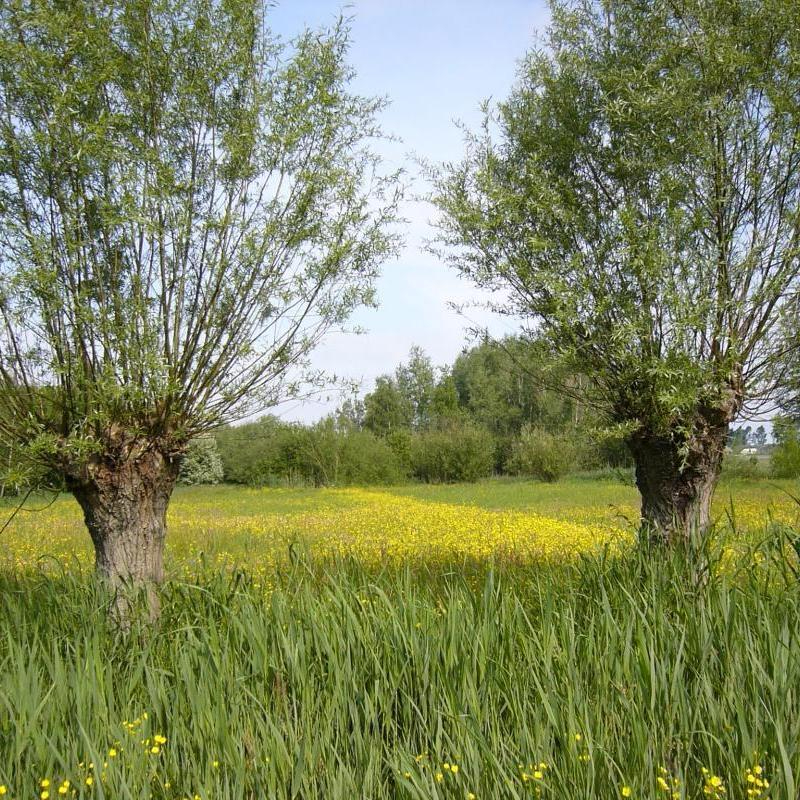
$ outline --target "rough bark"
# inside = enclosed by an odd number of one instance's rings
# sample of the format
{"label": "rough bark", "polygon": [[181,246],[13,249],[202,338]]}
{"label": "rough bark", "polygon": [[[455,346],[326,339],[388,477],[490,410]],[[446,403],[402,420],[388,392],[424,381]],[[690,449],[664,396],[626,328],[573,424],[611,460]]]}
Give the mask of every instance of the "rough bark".
{"label": "rough bark", "polygon": [[677,434],[653,434],[646,431],[639,432],[629,442],[635,464],[636,483],[641,496],[642,537],[651,544],[672,546],[688,544],[693,536],[703,537],[711,525],[711,502],[720,473],[728,429],[728,422],[700,419],[688,441]]}
{"label": "rough bark", "polygon": [[149,445],[128,447],[125,457],[96,457],[77,474],[70,477],[67,484],[83,510],[85,522],[94,544],[97,572],[113,594],[111,613],[122,620],[127,620],[136,597],[145,594],[151,618],[156,618],[159,609],[156,588],[163,578],[163,561],[167,506],[178,475],[179,461]]}

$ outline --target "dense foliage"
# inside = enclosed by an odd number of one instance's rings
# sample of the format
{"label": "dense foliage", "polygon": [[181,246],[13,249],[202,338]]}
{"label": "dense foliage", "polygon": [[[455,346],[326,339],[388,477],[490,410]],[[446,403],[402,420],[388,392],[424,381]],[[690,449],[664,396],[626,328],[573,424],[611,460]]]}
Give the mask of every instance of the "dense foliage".
{"label": "dense foliage", "polygon": [[310,426],[285,423],[272,417],[265,417],[255,423],[221,429],[216,432],[226,480],[251,485],[306,485],[313,486],[390,484],[400,482],[407,477],[407,470],[388,443],[368,431],[338,424],[332,417]]}
{"label": "dense foliage", "polygon": [[494,444],[491,436],[487,431],[469,424],[454,424],[449,426],[425,431],[415,436],[411,445],[411,464],[414,477],[427,482],[442,482],[473,481],[491,474],[494,458]]}
{"label": "dense foliage", "polygon": [[771,454],[771,465],[773,474],[779,478],[800,478],[800,432],[794,419],[787,417],[781,417],[773,421],[773,435],[777,443]]}
{"label": "dense foliage", "polygon": [[564,435],[558,435],[536,427],[526,426],[513,444],[509,467],[512,473],[536,478],[543,481],[552,482],[562,477],[575,465],[577,458],[577,445]]}
{"label": "dense foliage", "polygon": [[181,462],[178,480],[185,485],[214,484],[220,483],[224,478],[224,469],[217,443],[213,436],[205,435],[196,438],[191,441]]}

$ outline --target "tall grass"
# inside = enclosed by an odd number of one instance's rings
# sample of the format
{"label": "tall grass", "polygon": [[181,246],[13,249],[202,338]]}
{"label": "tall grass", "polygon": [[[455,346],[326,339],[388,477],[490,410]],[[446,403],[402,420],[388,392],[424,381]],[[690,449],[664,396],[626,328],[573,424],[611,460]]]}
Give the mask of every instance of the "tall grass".
{"label": "tall grass", "polygon": [[350,562],[314,569],[300,562],[279,575],[269,595],[242,574],[199,575],[196,581],[165,586],[162,619],[156,630],[136,629],[124,636],[106,627],[103,597],[81,576],[0,576],[0,780],[12,798],[57,797],[60,785],[68,796],[108,798],[469,798],[615,798],[628,785],[632,797],[705,797],[703,767],[723,779],[729,798],[748,798],[744,771],[759,762],[773,798],[797,798],[800,769],[800,596],[795,585],[767,567],[695,581],[680,558],[650,562],[633,556],[560,566],[517,567],[487,572],[476,589],[461,568],[427,575],[423,570],[369,574]]}

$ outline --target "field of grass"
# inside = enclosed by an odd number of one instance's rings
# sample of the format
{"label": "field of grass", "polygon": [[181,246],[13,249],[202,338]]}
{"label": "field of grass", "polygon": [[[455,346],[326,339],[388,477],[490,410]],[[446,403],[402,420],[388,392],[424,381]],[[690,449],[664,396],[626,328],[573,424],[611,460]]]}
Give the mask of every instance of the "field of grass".
{"label": "field of grass", "polygon": [[525,798],[797,798],[800,782],[800,594],[788,553],[787,529],[766,521],[797,522],[791,483],[734,483],[722,486],[717,498],[718,544],[689,563],[683,557],[649,560],[632,548],[637,494],[619,483],[575,479],[551,486],[507,481],[448,487],[414,486],[381,490],[252,490],[228,487],[178,489],[170,512],[169,569],[160,623],[121,634],[107,626],[103,596],[90,579],[90,552],[77,507],[70,498],[36,499],[37,511],[20,511],[0,540],[0,780],[6,798],[325,798],[331,800]]}

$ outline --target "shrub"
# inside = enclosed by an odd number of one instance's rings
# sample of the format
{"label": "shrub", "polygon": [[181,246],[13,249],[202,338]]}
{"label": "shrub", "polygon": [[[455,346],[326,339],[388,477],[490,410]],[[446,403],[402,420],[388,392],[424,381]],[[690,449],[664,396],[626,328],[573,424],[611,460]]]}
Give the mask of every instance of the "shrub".
{"label": "shrub", "polygon": [[316,486],[349,485],[383,485],[400,482],[407,474],[391,446],[372,432],[353,429],[339,429],[333,418],[328,418],[303,431],[301,442],[295,461],[297,470]]}
{"label": "shrub", "polygon": [[298,468],[298,454],[301,448],[304,431],[301,426],[285,423],[275,417],[267,416],[255,422],[221,429],[217,434],[226,481],[251,485],[303,485],[308,481]]}
{"label": "shrub", "polygon": [[398,466],[405,477],[410,476],[412,469],[411,451],[412,441],[412,435],[410,431],[405,429],[399,429],[389,432],[383,439],[391,449],[397,461]]}
{"label": "shrub", "polygon": [[608,427],[596,425],[585,426],[566,430],[561,429],[557,435],[568,442],[574,458],[573,468],[585,472],[612,474],[619,470],[627,471],[633,468],[633,460],[626,442],[626,430],[621,427]]}
{"label": "shrub", "polygon": [[403,482],[408,476],[408,470],[404,468],[398,456],[387,442],[368,431],[352,431],[342,438],[340,471],[338,482],[345,485],[386,485]]}
{"label": "shrub", "polygon": [[756,456],[746,456],[738,454],[726,454],[722,466],[722,475],[727,478],[748,479],[750,480],[762,478],[765,472]]}
{"label": "shrub", "polygon": [[411,441],[410,455],[413,475],[419,479],[428,482],[471,482],[491,474],[495,456],[495,444],[490,432],[466,423],[453,423],[442,429],[426,431],[415,436]]}
{"label": "shrub", "polygon": [[256,423],[226,429],[220,436],[226,480],[258,486],[328,486],[357,484],[368,485],[383,485],[400,482],[407,477],[408,471],[402,460],[389,444],[368,431],[362,431],[350,425],[341,425],[331,416],[309,427],[297,424],[288,424],[268,416]]}
{"label": "shrub", "polygon": [[223,479],[224,473],[223,465],[217,443],[213,436],[202,436],[191,441],[180,467],[179,483],[187,485],[212,484],[220,483]]}
{"label": "shrub", "polygon": [[781,442],[774,448],[771,458],[771,466],[772,474],[778,478],[795,478],[800,477],[800,439],[798,439],[797,433],[793,431],[791,434],[785,436]]}
{"label": "shrub", "polygon": [[266,452],[272,452],[273,434],[282,424],[274,417],[264,417],[256,422],[237,426],[227,426],[218,430],[216,436],[223,464],[225,480],[229,482],[247,484],[257,464],[264,459]]}
{"label": "shrub", "polygon": [[514,474],[528,476],[547,482],[553,482],[562,477],[574,466],[577,456],[577,449],[573,438],[562,434],[553,434],[541,429],[529,425],[524,427],[513,445],[508,469]]}

